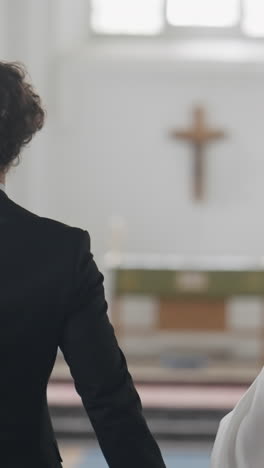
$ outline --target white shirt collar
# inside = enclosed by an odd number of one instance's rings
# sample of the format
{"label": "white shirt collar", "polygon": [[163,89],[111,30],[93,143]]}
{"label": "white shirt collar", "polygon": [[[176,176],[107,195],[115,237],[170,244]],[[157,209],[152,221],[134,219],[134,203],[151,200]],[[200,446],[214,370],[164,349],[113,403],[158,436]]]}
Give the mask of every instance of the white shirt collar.
{"label": "white shirt collar", "polygon": [[5,193],[5,189],[6,189],[4,184],[2,183],[0,183],[0,190],[3,190]]}

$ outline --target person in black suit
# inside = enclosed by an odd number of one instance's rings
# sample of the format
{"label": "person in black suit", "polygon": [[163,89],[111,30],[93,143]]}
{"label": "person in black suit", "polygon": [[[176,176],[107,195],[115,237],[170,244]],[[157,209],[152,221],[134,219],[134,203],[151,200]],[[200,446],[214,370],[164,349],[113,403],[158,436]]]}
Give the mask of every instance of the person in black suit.
{"label": "person in black suit", "polygon": [[34,214],[12,201],[5,191],[5,175],[18,157],[23,147],[43,125],[44,115],[40,99],[27,79],[26,71],[22,65],[17,63],[0,62],[0,238],[2,247],[0,253],[1,280],[0,285],[0,376],[0,463],[3,468],[60,468],[62,462],[49,415],[46,394],[47,387],[59,346],[68,364],[76,387],[91,422],[106,460],[110,468],[165,468],[159,447],[152,436],[142,414],[141,402],[128,370],[126,360],[118,345],[113,328],[108,318],[104,287],[104,276],[98,269],[91,252],[90,237],[88,231]]}

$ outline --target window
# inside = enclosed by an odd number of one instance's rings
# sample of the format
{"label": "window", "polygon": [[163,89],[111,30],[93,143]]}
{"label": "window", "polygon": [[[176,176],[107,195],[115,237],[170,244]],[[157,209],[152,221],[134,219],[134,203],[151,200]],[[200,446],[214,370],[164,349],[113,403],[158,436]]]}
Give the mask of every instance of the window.
{"label": "window", "polygon": [[264,4],[263,0],[244,0],[244,14],[242,23],[242,27],[245,33],[251,36],[255,36],[256,37],[260,36],[264,37]]}
{"label": "window", "polygon": [[161,32],[163,28],[163,0],[92,0],[92,14],[91,19],[92,27],[97,33],[114,34],[138,34],[153,35]]}
{"label": "window", "polygon": [[264,0],[91,0],[91,28],[96,34],[105,35],[165,36],[169,34],[189,33],[216,34],[230,34],[242,37],[264,37]]}
{"label": "window", "polygon": [[239,0],[167,0],[167,19],[169,23],[175,26],[193,26],[226,27],[235,25],[239,19]]}

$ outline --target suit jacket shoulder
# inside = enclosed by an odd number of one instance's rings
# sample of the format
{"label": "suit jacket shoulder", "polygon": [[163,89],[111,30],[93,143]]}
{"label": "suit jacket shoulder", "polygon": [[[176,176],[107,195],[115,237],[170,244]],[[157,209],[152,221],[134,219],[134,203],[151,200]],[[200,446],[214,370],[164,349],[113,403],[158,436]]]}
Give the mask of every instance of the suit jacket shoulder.
{"label": "suit jacket shoulder", "polygon": [[[35,213],[23,207],[7,197],[8,202],[6,206],[6,210],[10,219],[17,225],[22,234],[26,232],[28,236],[34,236],[37,234],[42,243],[43,247],[49,245],[49,248],[56,247],[56,249],[60,249],[60,247],[67,250],[67,255],[70,255],[78,246],[85,231],[84,229],[74,226],[65,223],[48,217],[38,215]],[[64,255],[65,257],[65,250]]]}

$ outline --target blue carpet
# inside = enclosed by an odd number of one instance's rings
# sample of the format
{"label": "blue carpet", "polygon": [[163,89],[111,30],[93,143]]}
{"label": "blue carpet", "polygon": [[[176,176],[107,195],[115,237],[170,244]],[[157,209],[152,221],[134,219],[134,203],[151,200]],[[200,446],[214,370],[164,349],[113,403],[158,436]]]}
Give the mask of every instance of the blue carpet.
{"label": "blue carpet", "polygon": [[[189,453],[173,450],[163,451],[164,460],[167,468],[209,468],[210,461],[209,458],[210,454],[207,452],[194,452]],[[92,450],[85,454],[81,462],[76,468],[108,468],[108,466],[104,460],[100,452],[96,450]]]}

